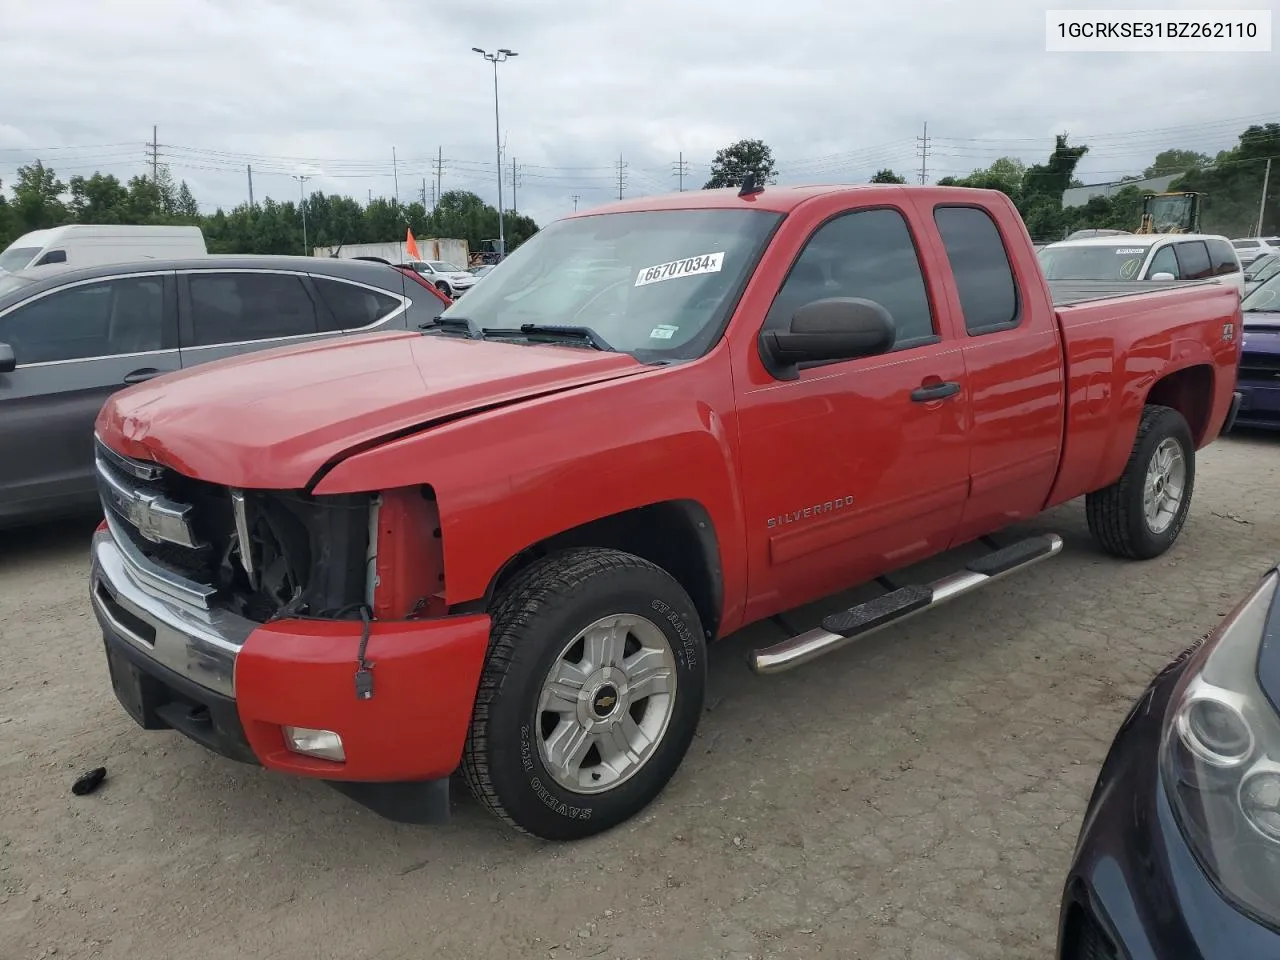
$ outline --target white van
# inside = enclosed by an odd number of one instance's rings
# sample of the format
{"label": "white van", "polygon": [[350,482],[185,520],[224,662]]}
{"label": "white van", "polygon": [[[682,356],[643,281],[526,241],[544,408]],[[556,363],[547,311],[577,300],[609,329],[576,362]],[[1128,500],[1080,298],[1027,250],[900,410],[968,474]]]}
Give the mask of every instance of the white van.
{"label": "white van", "polygon": [[1196,234],[1133,234],[1095,237],[1052,243],[1038,250],[1037,255],[1047,281],[1210,280],[1234,287],[1243,295],[1245,283],[1240,260],[1230,241],[1224,236]]}
{"label": "white van", "polygon": [[201,228],[194,226],[107,225],[75,224],[30,232],[13,241],[0,255],[0,274],[56,265],[63,269],[154,259],[178,259],[208,255]]}

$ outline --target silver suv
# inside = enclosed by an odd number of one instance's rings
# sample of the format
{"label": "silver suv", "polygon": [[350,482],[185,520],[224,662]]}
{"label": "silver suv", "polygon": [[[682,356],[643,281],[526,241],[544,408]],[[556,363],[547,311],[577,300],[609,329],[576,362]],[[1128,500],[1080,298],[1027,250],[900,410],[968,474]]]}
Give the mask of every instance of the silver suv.
{"label": "silver suv", "polygon": [[109,394],[130,385],[206,362],[258,350],[369,331],[413,328],[439,314],[442,301],[418,279],[390,265],[351,260],[272,256],[206,257],[196,259],[113,264],[41,275],[10,274],[0,278],[0,516],[2,526],[96,508],[93,430],[95,418]]}

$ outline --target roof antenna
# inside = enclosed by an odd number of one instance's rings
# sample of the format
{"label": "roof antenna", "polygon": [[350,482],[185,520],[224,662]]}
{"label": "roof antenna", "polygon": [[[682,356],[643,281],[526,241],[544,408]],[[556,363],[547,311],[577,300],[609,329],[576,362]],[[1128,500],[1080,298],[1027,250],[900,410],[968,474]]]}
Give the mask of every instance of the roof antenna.
{"label": "roof antenna", "polygon": [[739,197],[748,197],[763,192],[763,186],[757,183],[756,174],[753,172],[748,172],[745,176],[738,194]]}

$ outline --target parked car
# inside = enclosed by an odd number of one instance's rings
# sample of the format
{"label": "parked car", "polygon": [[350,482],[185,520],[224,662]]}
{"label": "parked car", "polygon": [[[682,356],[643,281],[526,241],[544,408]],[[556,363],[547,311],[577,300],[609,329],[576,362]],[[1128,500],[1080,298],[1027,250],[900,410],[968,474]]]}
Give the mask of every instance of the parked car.
{"label": "parked car", "polygon": [[473,274],[478,279],[483,277],[490,273],[495,268],[496,264],[483,264],[483,265],[472,267],[469,272]]}
{"label": "parked car", "polygon": [[1280,957],[1280,650],[1279,569],[1272,569],[1206,638],[1196,642],[1160,672],[1134,704],[1110,748],[1089,802],[1062,897],[1057,952],[1058,960],[1115,960],[1169,958],[1184,960],[1236,960]]}
{"label": "parked car", "polygon": [[1280,253],[1280,238],[1274,237],[1266,238],[1245,238],[1235,239],[1231,241],[1239,256],[1241,263],[1245,265],[1251,264],[1256,259],[1267,254]]}
{"label": "parked car", "polygon": [[[1128,558],[1158,557],[1178,538],[1192,498],[1197,453],[1231,421],[1241,309],[1236,291],[1209,282],[1055,306],[1016,207],[1002,192],[963,188],[868,185],[697,191],[637,199],[573,215],[541,230],[425,331],[361,338],[323,350],[294,349],[232,359],[128,389],[110,399],[96,422],[106,522],[94,536],[90,590],[121,705],[145,728],[174,727],[214,750],[282,772],[324,779],[391,817],[428,820],[447,810],[449,776],[459,765],[480,802],[511,825],[549,840],[580,838],[625,822],[663,790],[693,739],[705,696],[707,643],[749,624],[915,563],[1082,496],[1090,529],[1103,550]],[[761,675],[791,668],[1058,554],[1063,540],[1045,534],[1006,544],[934,583],[905,585],[752,653],[749,663]]]}
{"label": "parked car", "polygon": [[1280,254],[1266,254],[1254,260],[1244,271],[1245,288],[1247,293],[1280,272]]}
{"label": "parked car", "polygon": [[1210,280],[1229,285],[1244,294],[1244,280],[1241,264],[1231,243],[1222,236],[1186,234],[1135,234],[1124,236],[1104,236],[1049,244],[1038,252],[1039,260],[1046,278],[1051,281],[1100,281],[1126,283],[1132,281],[1161,280]]}
{"label": "parked car", "polygon": [[147,260],[186,258],[206,255],[207,251],[201,228],[195,226],[103,225],[74,224],[30,232],[19,237],[0,253],[0,274],[43,269],[56,270]]}
{"label": "parked car", "polygon": [[415,260],[406,262],[402,265],[413,269],[452,299],[458,299],[476,283],[478,278],[467,270],[450,263],[442,261],[419,261]]}
{"label": "parked car", "polygon": [[359,261],[293,257],[217,257],[107,265],[46,276],[23,273],[0,277],[0,451],[0,525],[28,522],[93,507],[97,502],[93,422],[107,396],[127,385],[224,357],[291,343],[304,343],[354,332],[411,328],[439,313],[443,304],[393,268]]}
{"label": "parked car", "polygon": [[1253,290],[1242,302],[1243,334],[1242,352],[1238,374],[1238,389],[1242,398],[1237,421],[1239,425],[1280,430],[1280,274],[1276,274]]}

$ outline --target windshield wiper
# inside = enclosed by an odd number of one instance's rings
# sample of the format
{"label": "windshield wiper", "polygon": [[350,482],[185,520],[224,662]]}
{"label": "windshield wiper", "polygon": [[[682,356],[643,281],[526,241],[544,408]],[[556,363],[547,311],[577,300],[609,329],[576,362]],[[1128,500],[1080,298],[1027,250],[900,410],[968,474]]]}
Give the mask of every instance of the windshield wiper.
{"label": "windshield wiper", "polygon": [[418,329],[423,330],[438,328],[449,330],[459,329],[465,330],[470,338],[480,340],[484,339],[484,332],[472,319],[465,318],[436,316],[430,320],[419,324]]}
{"label": "windshield wiper", "polygon": [[527,335],[546,335],[583,341],[600,351],[616,352],[615,348],[591,328],[586,326],[549,324],[524,323],[518,329],[490,328],[483,328],[483,335],[496,336],[522,334]]}

